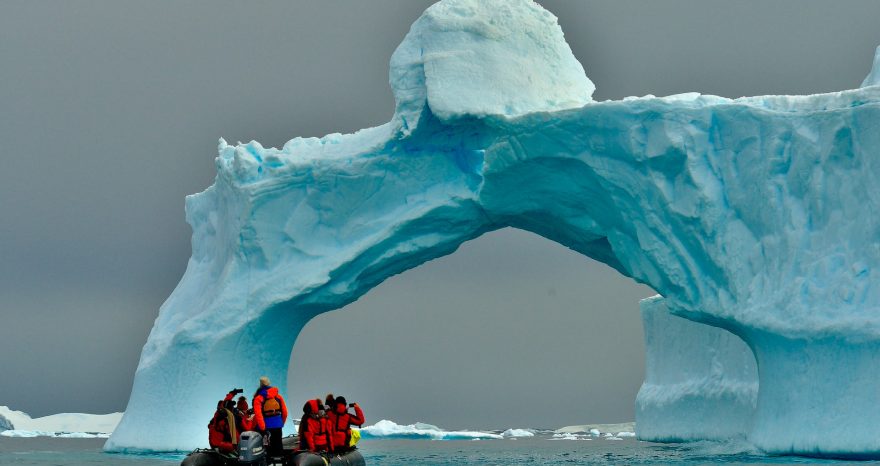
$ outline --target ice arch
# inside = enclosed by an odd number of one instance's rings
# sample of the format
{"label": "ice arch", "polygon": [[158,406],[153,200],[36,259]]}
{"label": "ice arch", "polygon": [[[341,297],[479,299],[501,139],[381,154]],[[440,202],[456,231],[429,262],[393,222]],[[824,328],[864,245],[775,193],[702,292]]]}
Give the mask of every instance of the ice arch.
{"label": "ice arch", "polygon": [[390,124],[352,134],[290,140],[281,150],[250,143],[233,147],[220,142],[215,185],[187,199],[187,219],[193,229],[193,254],[183,279],[163,306],[141,357],[128,410],[106,448],[189,449],[204,442],[204,417],[213,404],[203,396],[267,373],[283,381],[290,348],[303,325],[316,314],[344,306],[392,275],[455,250],[463,242],[506,225],[529,230],[607,264],[662,293],[668,306],[689,319],[724,327],[740,336],[756,354],[761,383],[750,439],[768,452],[824,454],[880,453],[876,443],[880,405],[872,401],[880,386],[874,366],[880,345],[880,290],[877,279],[880,189],[875,181],[880,175],[880,87],[811,96],[768,96],[733,100],[697,94],[592,102],[592,84],[572,55],[553,16],[529,0],[445,0],[431,7],[415,24],[391,60],[391,83],[398,106]]}

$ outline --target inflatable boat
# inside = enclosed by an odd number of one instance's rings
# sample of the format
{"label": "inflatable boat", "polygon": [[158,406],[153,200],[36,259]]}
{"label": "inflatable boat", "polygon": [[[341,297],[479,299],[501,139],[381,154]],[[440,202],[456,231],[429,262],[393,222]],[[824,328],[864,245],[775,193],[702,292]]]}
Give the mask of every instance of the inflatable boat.
{"label": "inflatable boat", "polygon": [[275,458],[268,456],[264,448],[262,435],[256,432],[243,432],[240,438],[238,454],[227,454],[211,449],[198,449],[187,455],[182,462],[180,466],[267,466],[271,465],[298,466],[365,466],[365,460],[357,448],[344,453],[330,454],[317,454],[310,452],[299,452],[294,450],[300,441],[296,435],[283,438],[283,456]]}

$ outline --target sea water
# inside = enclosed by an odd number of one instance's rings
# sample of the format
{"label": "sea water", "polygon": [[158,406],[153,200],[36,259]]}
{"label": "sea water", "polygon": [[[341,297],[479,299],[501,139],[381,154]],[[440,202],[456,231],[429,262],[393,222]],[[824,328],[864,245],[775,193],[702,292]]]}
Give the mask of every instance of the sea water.
{"label": "sea water", "polygon": [[[369,465],[395,466],[412,465],[496,465],[649,464],[700,464],[715,463],[738,464],[796,464],[839,463],[832,460],[783,456],[767,457],[749,450],[746,446],[730,443],[655,444],[634,439],[610,440],[600,438],[572,440],[559,440],[548,431],[533,437],[497,440],[443,440],[366,439],[361,442],[360,449]],[[143,466],[166,466],[179,464],[184,456],[180,454],[161,454],[141,455],[109,454],[102,451],[104,439],[20,438],[0,438],[0,465],[67,466],[100,465]],[[862,464],[880,464],[880,462],[866,462]]]}

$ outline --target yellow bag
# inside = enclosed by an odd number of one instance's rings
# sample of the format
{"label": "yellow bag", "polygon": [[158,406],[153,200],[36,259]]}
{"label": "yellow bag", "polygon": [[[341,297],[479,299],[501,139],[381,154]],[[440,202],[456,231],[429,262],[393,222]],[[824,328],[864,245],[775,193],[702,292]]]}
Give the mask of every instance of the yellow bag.
{"label": "yellow bag", "polygon": [[357,429],[352,428],[351,431],[351,436],[349,444],[350,447],[354,447],[357,444],[361,437],[360,431]]}
{"label": "yellow bag", "polygon": [[265,417],[270,417],[282,414],[281,405],[277,398],[271,398],[264,401],[262,408],[264,418]]}

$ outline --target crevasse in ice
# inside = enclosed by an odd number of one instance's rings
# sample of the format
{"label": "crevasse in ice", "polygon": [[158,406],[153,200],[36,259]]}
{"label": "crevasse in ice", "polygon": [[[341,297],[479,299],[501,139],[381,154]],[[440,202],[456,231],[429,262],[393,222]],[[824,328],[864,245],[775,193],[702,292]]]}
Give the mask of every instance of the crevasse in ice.
{"label": "crevasse in ice", "polygon": [[391,84],[398,105],[390,123],[351,134],[292,140],[277,150],[254,142],[232,146],[220,141],[215,184],[186,200],[187,220],[193,228],[192,253],[185,275],[161,309],[140,359],[128,408],[106,449],[188,449],[205,444],[205,426],[216,401],[210,395],[267,374],[284,389],[289,352],[300,329],[315,315],[345,306],[393,275],[456,250],[460,244],[497,228],[514,227],[532,231],[606,264],[659,292],[675,315],[725,329],[741,338],[755,354],[760,382],[748,439],[769,453],[877,454],[880,378],[874,375],[880,344],[878,266],[880,262],[880,186],[880,85],[812,96],[769,96],[732,99],[695,94],[594,102],[593,86],[570,51],[553,16],[530,0],[444,0],[427,9],[392,57]]}

